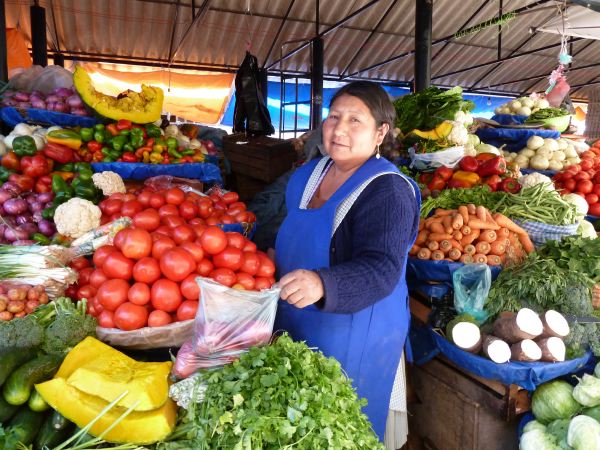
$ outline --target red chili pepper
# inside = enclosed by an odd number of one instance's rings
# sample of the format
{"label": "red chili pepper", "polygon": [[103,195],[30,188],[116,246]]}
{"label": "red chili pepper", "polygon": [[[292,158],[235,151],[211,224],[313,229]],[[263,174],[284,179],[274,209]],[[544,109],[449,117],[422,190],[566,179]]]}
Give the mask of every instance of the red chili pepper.
{"label": "red chili pepper", "polygon": [[498,175],[492,175],[484,180],[484,184],[488,186],[493,192],[497,191],[502,181],[502,178]]}
{"label": "red chili pepper", "polygon": [[507,178],[502,181],[502,182],[500,186],[500,189],[506,192],[514,194],[519,192],[521,188],[521,186],[519,182],[514,178]]}
{"label": "red chili pepper", "polygon": [[117,136],[119,133],[119,131],[116,124],[115,123],[111,123],[111,124],[106,125],[105,129],[113,136]]}
{"label": "red chili pepper", "polygon": [[497,156],[493,158],[482,163],[477,170],[478,176],[485,177],[493,175],[503,175],[506,171],[506,163],[505,159],[501,156]]}
{"label": "red chili pepper", "polygon": [[479,166],[479,162],[472,156],[465,156],[460,160],[459,165],[460,169],[464,171],[471,172],[477,172]]}
{"label": "red chili pepper", "polygon": [[443,166],[441,166],[436,169],[434,173],[434,177],[437,176],[444,180],[445,181],[449,180],[453,175],[454,173],[453,169]]}
{"label": "red chili pepper", "polygon": [[86,144],[87,148],[92,152],[98,152],[102,150],[103,144],[94,140],[92,140]]}
{"label": "red chili pepper", "polygon": [[45,146],[42,151],[45,156],[61,164],[64,164],[75,161],[78,156],[72,149],[68,147],[61,144],[53,143],[48,142]]}
{"label": "red chili pepper", "polygon": [[123,119],[119,119],[116,125],[117,130],[121,131],[124,130],[130,130],[132,127],[132,122],[129,120]]}

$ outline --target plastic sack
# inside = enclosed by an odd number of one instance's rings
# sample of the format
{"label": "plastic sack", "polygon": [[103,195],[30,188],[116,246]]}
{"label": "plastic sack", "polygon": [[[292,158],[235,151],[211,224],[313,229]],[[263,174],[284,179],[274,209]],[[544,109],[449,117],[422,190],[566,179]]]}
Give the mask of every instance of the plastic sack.
{"label": "plastic sack", "polygon": [[539,222],[529,221],[522,222],[517,220],[513,221],[523,228],[528,234],[531,240],[536,248],[543,245],[546,241],[553,240],[560,241],[563,237],[577,234],[577,230],[579,227],[579,222],[574,224],[561,226],[562,225],[552,225]]}
{"label": "plastic sack", "polygon": [[202,193],[203,187],[203,183],[196,180],[168,175],[160,175],[149,178],[144,181],[144,186],[152,189],[156,191],[168,189],[172,187],[177,187],[186,192],[194,192],[202,196],[206,195]]}
{"label": "plastic sack", "polygon": [[173,372],[176,376],[184,378],[201,368],[218,367],[232,362],[251,347],[268,344],[271,338],[280,291],[279,287],[259,291],[246,291],[229,288],[210,279],[199,277],[196,280],[199,285],[201,294],[200,301],[194,324],[194,334],[192,340],[185,343],[178,353]]}
{"label": "plastic sack", "polygon": [[557,80],[555,85],[551,88],[550,92],[547,93],[546,98],[551,107],[560,108],[563,100],[570,90],[570,86],[566,80],[566,77],[562,76]]}
{"label": "plastic sack", "polygon": [[31,91],[38,90],[45,94],[49,93],[53,90],[60,87],[69,88],[73,88],[73,73],[60,66],[54,65],[50,65],[43,68],[37,64],[18,74],[12,77],[9,83],[9,88],[17,90]]}
{"label": "plastic sack", "polygon": [[450,168],[454,168],[464,156],[464,146],[455,146],[444,150],[432,153],[416,153],[414,148],[409,148],[409,153],[411,161],[410,168],[417,170],[423,170],[434,169],[441,166],[445,166]]}
{"label": "plastic sack", "polygon": [[490,290],[492,278],[489,266],[485,264],[468,264],[455,271],[452,276],[453,280],[454,294],[454,305],[458,314],[469,314],[480,323],[484,323],[488,316],[484,309],[484,304]]}
{"label": "plastic sack", "polygon": [[128,349],[143,350],[173,347],[180,347],[193,336],[194,328],[194,320],[188,320],[186,321],[176,322],[160,327],[145,327],[140,329],[129,331],[124,331],[119,329],[98,327],[96,329],[96,335],[99,340],[109,345]]}

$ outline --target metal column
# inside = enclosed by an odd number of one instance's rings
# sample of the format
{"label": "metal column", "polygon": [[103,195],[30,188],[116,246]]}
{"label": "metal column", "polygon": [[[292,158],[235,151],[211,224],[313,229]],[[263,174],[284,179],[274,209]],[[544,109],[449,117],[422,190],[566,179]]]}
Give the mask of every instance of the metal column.
{"label": "metal column", "polygon": [[7,82],[8,80],[8,63],[7,58],[8,56],[7,51],[6,28],[5,3],[3,0],[0,4],[0,81]]}
{"label": "metal column", "polygon": [[311,79],[311,129],[315,129],[319,127],[322,121],[323,91],[323,46],[323,40],[320,36],[312,40],[312,56]]}
{"label": "metal column", "polygon": [[36,0],[36,4],[30,7],[31,29],[31,35],[33,59],[33,64],[43,66],[41,67],[46,67],[48,62],[47,57],[46,17],[45,9],[38,5]]}
{"label": "metal column", "polygon": [[432,38],[432,20],[433,0],[416,0],[415,48],[415,91],[420,91],[430,86],[431,80],[431,60]]}

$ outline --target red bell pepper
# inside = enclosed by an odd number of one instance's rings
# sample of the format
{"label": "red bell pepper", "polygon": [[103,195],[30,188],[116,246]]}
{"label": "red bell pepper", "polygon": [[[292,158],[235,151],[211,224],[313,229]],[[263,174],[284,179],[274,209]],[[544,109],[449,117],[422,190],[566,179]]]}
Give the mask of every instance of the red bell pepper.
{"label": "red bell pepper", "polygon": [[502,181],[502,178],[498,175],[492,175],[484,180],[484,184],[490,187],[491,191],[494,192],[498,190]]}
{"label": "red bell pepper", "polygon": [[7,180],[15,183],[24,191],[29,191],[33,190],[35,182],[34,179],[26,175],[23,175],[12,173]]}
{"label": "red bell pepper", "polygon": [[119,133],[119,131],[116,124],[115,123],[111,123],[111,124],[106,125],[105,129],[113,136],[117,136]]}
{"label": "red bell pepper", "polygon": [[16,171],[20,171],[21,167],[20,160],[14,151],[10,151],[4,155],[1,160],[1,165],[7,169]]}
{"label": "red bell pepper", "polygon": [[21,165],[22,173],[34,179],[50,173],[51,169],[47,159],[41,154],[37,154],[34,156],[26,156],[22,157],[21,161]]}
{"label": "red bell pepper", "polygon": [[122,154],[122,158],[123,162],[138,162],[138,158],[136,156],[133,152],[125,152]]}
{"label": "red bell pepper", "polygon": [[477,172],[479,166],[479,162],[472,156],[465,156],[460,160],[459,165],[460,169],[464,171],[471,172]]}
{"label": "red bell pepper", "polygon": [[500,186],[500,189],[506,192],[515,194],[519,192],[521,188],[520,184],[516,179],[511,177],[512,178],[505,178],[502,182]]}
{"label": "red bell pepper", "polygon": [[427,185],[433,178],[433,173],[431,172],[424,172],[420,174],[419,173],[418,181],[419,183]]}
{"label": "red bell pepper", "polygon": [[117,130],[121,131],[124,130],[130,130],[132,127],[132,122],[129,120],[124,119],[120,119],[116,124],[116,126]]}
{"label": "red bell pepper", "polygon": [[449,180],[453,175],[454,172],[453,169],[443,166],[441,166],[436,169],[434,173],[434,177],[437,176],[444,180],[445,181]]}
{"label": "red bell pepper", "polygon": [[448,181],[447,188],[451,189],[462,188],[468,188],[472,187],[472,184],[466,181],[457,179],[452,179]]}
{"label": "red bell pepper", "polygon": [[41,177],[36,181],[34,189],[36,193],[45,193],[53,191],[51,186],[52,180],[50,176],[49,175],[45,175]]}
{"label": "red bell pepper", "polygon": [[442,179],[440,176],[434,175],[430,182],[427,185],[428,189],[432,191],[437,190],[443,190],[446,186],[446,180]]}
{"label": "red bell pepper", "polygon": [[482,177],[485,177],[493,175],[501,175],[505,173],[507,168],[505,159],[501,156],[497,156],[493,158],[481,163],[477,171],[478,175]]}
{"label": "red bell pepper", "polygon": [[92,141],[91,141],[86,144],[88,149],[89,150],[94,153],[96,152],[100,152],[102,150],[103,144],[94,140]]}
{"label": "red bell pepper", "polygon": [[45,156],[61,164],[64,164],[75,161],[75,152],[70,148],[60,144],[48,142],[45,146],[42,151]]}

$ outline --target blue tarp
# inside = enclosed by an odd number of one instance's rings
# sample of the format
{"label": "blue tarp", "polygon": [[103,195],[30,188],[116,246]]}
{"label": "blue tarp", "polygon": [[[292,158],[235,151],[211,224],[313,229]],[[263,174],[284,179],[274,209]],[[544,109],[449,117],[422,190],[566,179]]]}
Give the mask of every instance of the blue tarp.
{"label": "blue tarp", "polygon": [[540,173],[549,177],[552,178],[559,171],[551,170],[546,170],[526,169],[520,169],[521,173],[526,174],[536,173]]}
{"label": "blue tarp", "polygon": [[494,128],[483,128],[477,130],[476,134],[482,142],[498,147],[498,148],[505,144],[504,150],[511,151],[518,151],[525,147],[526,147],[527,141],[531,136],[539,136],[543,138],[549,138],[558,139],[560,136],[560,132],[553,130],[531,129]]}
{"label": "blue tarp", "polygon": [[513,362],[498,364],[488,359],[462,350],[428,327],[415,325],[413,321],[411,328],[411,340],[414,362],[422,365],[440,353],[445,356],[458,366],[474,374],[488,379],[500,381],[505,384],[515,384],[529,390],[535,390],[536,386],[559,377],[577,372],[584,367],[593,356],[590,351],[580,358],[558,363],[530,362]]}
{"label": "blue tarp", "polygon": [[85,127],[91,127],[99,122],[96,118],[92,117],[74,115],[39,109],[28,108],[24,110],[11,107],[0,108],[0,119],[9,126],[14,127],[19,123],[27,123],[37,125],[51,126],[74,127],[78,126]]}
{"label": "blue tarp", "polygon": [[110,163],[91,163],[92,167],[95,172],[110,171],[117,172],[123,179],[141,180],[160,175],[170,175],[185,178],[196,179],[205,183],[217,183],[222,184],[221,174],[218,166],[214,164],[210,163],[160,164],[129,163],[127,162],[114,162]]}
{"label": "blue tarp", "polygon": [[527,120],[528,116],[515,115],[509,114],[499,114],[491,117],[491,120],[495,121],[502,125],[521,125]]}

